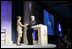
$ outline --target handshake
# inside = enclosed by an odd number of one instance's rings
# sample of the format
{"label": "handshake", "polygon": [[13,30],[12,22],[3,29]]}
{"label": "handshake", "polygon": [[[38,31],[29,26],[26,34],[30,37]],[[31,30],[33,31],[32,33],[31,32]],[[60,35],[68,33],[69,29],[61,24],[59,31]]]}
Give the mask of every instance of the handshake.
{"label": "handshake", "polygon": [[23,26],[23,27],[27,27],[29,25],[25,23]]}

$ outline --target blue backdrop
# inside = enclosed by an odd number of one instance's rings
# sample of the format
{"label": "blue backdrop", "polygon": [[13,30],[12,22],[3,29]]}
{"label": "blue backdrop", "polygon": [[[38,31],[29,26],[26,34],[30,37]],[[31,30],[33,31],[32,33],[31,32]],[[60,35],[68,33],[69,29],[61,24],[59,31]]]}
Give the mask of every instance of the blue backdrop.
{"label": "blue backdrop", "polygon": [[57,36],[58,34],[61,38],[62,36],[62,27],[60,23],[58,21],[57,26]]}
{"label": "blue backdrop", "polygon": [[48,26],[47,27],[48,36],[49,35],[54,35],[54,16],[52,14],[48,13],[49,12],[44,9],[44,25]]}

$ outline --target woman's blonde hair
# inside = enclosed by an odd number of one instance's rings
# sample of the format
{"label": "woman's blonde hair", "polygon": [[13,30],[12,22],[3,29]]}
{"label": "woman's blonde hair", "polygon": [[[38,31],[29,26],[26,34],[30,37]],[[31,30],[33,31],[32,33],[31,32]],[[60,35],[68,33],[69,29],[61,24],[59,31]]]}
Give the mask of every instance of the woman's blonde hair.
{"label": "woman's blonde hair", "polygon": [[20,17],[21,19],[21,16],[17,16],[17,21]]}

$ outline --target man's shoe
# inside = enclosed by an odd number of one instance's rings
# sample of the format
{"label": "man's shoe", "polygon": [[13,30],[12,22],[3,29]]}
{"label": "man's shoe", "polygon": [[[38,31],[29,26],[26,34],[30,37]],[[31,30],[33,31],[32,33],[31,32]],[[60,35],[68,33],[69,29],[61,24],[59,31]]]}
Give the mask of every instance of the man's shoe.
{"label": "man's shoe", "polygon": [[34,45],[32,44],[26,44],[29,45]]}

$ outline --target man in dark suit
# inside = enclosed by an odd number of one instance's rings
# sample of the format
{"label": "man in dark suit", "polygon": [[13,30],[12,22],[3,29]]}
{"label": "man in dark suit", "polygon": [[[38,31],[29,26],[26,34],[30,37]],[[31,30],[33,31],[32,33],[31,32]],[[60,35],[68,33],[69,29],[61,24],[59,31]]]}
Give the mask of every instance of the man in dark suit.
{"label": "man in dark suit", "polygon": [[36,25],[35,17],[33,16],[31,16],[31,22],[30,20],[29,24],[24,24],[28,27],[27,31],[27,35],[28,45],[33,45],[33,39],[32,34],[34,30],[35,29],[31,28],[32,26]]}

